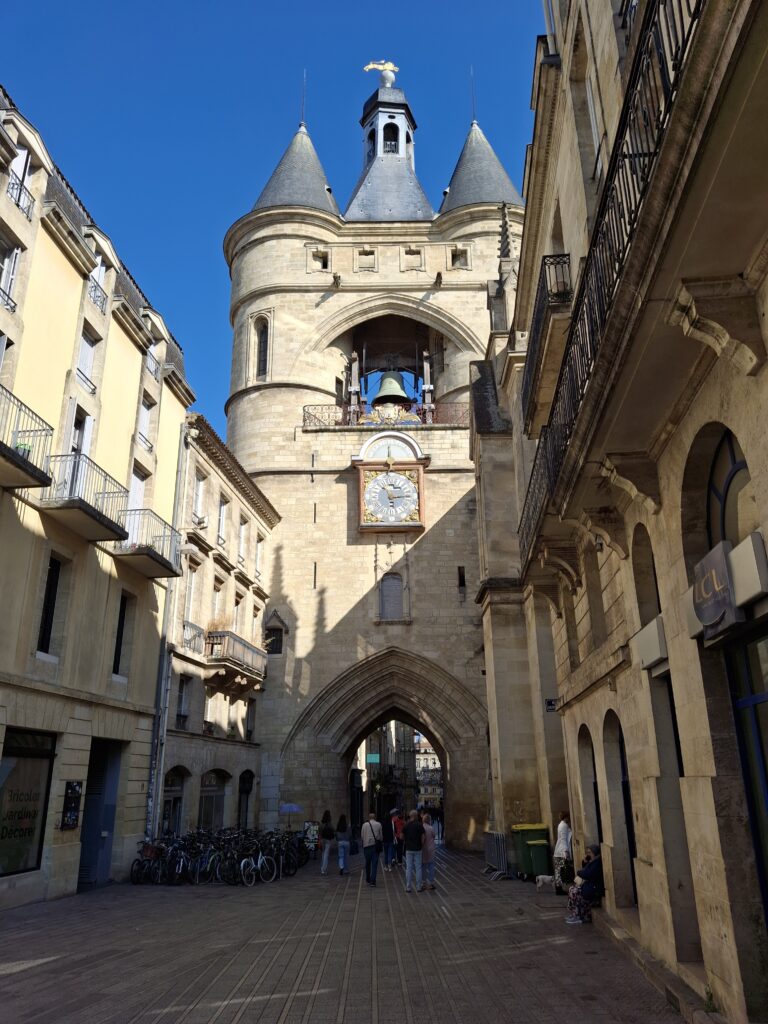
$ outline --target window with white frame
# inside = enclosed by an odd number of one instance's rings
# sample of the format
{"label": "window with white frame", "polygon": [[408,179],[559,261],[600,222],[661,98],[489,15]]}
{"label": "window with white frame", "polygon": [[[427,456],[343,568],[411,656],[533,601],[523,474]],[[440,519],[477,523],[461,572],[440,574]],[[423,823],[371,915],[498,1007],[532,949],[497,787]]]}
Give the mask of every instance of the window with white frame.
{"label": "window with white frame", "polygon": [[141,404],[139,409],[137,439],[140,445],[150,452],[153,450],[151,423],[152,411],[155,404],[149,396],[145,393],[142,397]]}
{"label": "window with white frame", "polygon": [[238,534],[238,563],[241,567],[245,565],[248,539],[248,521],[242,514],[239,521]]}
{"label": "window with white frame", "polygon": [[230,503],[228,498],[221,493],[219,500],[218,522],[217,531],[218,529],[217,541],[220,546],[226,546],[226,541],[228,508]]}
{"label": "window with white frame", "polygon": [[195,477],[192,518],[194,526],[205,526],[205,517],[204,513],[205,505],[206,476],[199,470],[195,470]]}
{"label": "window with white frame", "polygon": [[242,608],[243,604],[244,596],[241,592],[236,592],[234,601],[233,622],[233,631],[239,634],[241,629]]}
{"label": "window with white frame", "polygon": [[14,246],[0,235],[0,305],[6,308],[11,312],[15,312],[16,304],[13,299],[14,287],[20,254],[20,248]]}
{"label": "window with white frame", "polygon": [[585,82],[586,88],[586,96],[589,119],[593,145],[596,160],[600,152],[600,143],[601,139],[599,133],[592,74],[588,71]]}
{"label": "window with white frame", "polygon": [[255,557],[255,575],[258,580],[261,575],[264,538],[261,534],[257,534],[256,540]]}
{"label": "window with white frame", "polygon": [[77,377],[80,384],[93,395],[96,391],[96,386],[93,381],[95,357],[98,339],[91,335],[85,327],[80,340],[77,364]]}
{"label": "window with white frame", "polygon": [[187,583],[185,597],[184,620],[191,623],[194,604],[196,577],[197,573],[197,567],[190,564],[187,573]]}

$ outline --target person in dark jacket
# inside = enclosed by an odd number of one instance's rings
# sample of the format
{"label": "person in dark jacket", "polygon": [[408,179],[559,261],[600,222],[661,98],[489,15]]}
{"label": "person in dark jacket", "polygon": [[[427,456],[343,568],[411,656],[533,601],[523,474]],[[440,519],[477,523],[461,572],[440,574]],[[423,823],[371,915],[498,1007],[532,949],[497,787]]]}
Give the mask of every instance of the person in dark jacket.
{"label": "person in dark jacket", "polygon": [[565,920],[567,924],[578,925],[592,922],[592,907],[597,904],[605,893],[600,845],[595,845],[588,846],[588,852],[580,870],[576,872],[576,883],[569,888],[568,897],[568,907],[569,915]]}

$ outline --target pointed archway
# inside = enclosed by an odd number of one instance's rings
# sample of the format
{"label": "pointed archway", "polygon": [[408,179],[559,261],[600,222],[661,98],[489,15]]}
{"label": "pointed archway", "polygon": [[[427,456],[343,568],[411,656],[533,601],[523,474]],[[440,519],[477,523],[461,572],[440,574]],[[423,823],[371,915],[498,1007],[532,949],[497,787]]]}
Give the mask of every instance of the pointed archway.
{"label": "pointed archway", "polygon": [[281,793],[304,806],[310,817],[319,816],[326,807],[337,813],[346,806],[348,769],[351,755],[361,739],[380,723],[389,719],[404,721],[423,731],[444,755],[447,791],[451,794],[446,830],[447,838],[458,846],[480,846],[488,812],[487,785],[487,713],[484,704],[469,688],[431,659],[391,647],[360,661],[335,677],[306,707],[287,736],[282,749]]}

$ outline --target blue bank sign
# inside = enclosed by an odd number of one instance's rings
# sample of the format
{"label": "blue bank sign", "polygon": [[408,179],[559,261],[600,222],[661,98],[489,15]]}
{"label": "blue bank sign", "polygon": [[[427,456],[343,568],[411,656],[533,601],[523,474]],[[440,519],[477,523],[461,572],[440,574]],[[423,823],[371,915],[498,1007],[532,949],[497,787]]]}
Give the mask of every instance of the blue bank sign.
{"label": "blue bank sign", "polygon": [[735,603],[727,557],[732,547],[731,542],[723,541],[717,545],[695,566],[694,573],[693,602],[695,614],[703,629],[704,640],[711,640],[720,636],[737,623],[745,621],[745,614]]}

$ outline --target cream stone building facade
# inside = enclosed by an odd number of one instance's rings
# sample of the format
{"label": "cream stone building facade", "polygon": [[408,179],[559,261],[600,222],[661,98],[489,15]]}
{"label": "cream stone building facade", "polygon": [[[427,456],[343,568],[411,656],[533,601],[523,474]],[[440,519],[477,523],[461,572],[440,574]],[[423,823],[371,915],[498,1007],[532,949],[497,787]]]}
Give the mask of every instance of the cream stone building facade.
{"label": "cream stone building facade", "polygon": [[40,135],[0,90],[0,578],[2,582],[0,636],[0,907],[73,893],[79,888],[124,876],[146,827],[158,679],[169,590],[181,571],[180,540],[173,523],[177,458],[186,409],[193,399],[178,344],[52,160]]}
{"label": "cream stone building facade", "polygon": [[[533,728],[550,797],[549,822],[559,803],[572,809],[577,861],[588,843],[600,842],[607,889],[601,914],[618,938],[637,944],[648,962],[668,967],[664,983],[673,992],[693,991],[735,1023],[768,1019],[768,701],[765,429],[768,206],[765,176],[768,12],[762,3],[644,2],[608,5],[545,2],[549,34],[539,39],[534,77],[535,128],[524,175],[526,209],[514,320],[507,350],[472,370],[479,390],[493,398],[476,449],[483,458],[478,485],[487,503],[505,501],[510,530],[497,573],[509,580],[525,623],[526,669],[542,689]],[[562,723],[564,746],[558,751],[557,720]]]}
{"label": "cream stone building facade", "polygon": [[263,617],[268,595],[262,579],[272,530],[280,517],[201,414],[188,414],[179,469],[180,523],[184,575],[175,590],[168,634],[169,651],[160,735],[164,737],[159,777],[163,779],[162,802],[158,804],[154,833],[183,833],[193,828],[252,827],[257,822],[260,778],[256,696],[266,685],[268,654],[264,642],[276,652],[282,632]]}
{"label": "cream stone building facade", "polygon": [[[226,439],[234,454],[283,516],[274,530],[266,572],[269,609],[285,627],[282,655],[270,659],[268,685],[257,701],[257,733],[261,748],[261,823],[276,824],[280,802],[299,802],[309,818],[349,806],[351,761],[363,737],[388,720],[402,721],[428,736],[444,763],[447,835],[459,844],[479,846],[491,815],[490,768],[518,812],[541,816],[535,747],[508,718],[488,731],[488,706],[506,707],[514,666],[503,659],[507,639],[484,627],[488,618],[505,614],[474,603],[486,570],[477,557],[478,500],[470,451],[469,363],[503,347],[509,330],[523,210],[520,198],[478,125],[474,122],[437,215],[416,178],[414,151],[415,121],[405,96],[385,69],[380,86],[365,103],[362,119],[362,175],[342,216],[305,127],[301,125],[253,209],[230,228],[224,246],[232,277],[233,364]],[[531,688],[526,675],[517,697],[530,718]]]}

